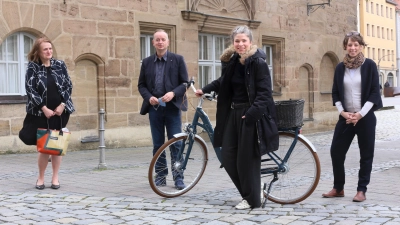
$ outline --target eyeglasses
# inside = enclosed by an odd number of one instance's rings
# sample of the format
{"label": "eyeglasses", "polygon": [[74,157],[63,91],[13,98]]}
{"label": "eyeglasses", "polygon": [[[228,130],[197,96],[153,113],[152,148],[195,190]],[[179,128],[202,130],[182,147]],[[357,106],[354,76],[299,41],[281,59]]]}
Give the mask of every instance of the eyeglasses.
{"label": "eyeglasses", "polygon": [[346,34],[347,37],[354,36],[360,36],[360,33],[358,32],[350,32]]}

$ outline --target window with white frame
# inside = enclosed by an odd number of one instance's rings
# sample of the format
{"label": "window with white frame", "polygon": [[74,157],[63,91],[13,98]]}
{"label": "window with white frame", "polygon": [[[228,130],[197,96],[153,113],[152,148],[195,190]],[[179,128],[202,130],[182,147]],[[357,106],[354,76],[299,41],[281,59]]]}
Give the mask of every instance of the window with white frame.
{"label": "window with white frame", "polygon": [[369,12],[369,9],[368,0],[366,0],[366,12]]}
{"label": "window with white frame", "polygon": [[389,83],[392,88],[394,83],[393,80],[394,82],[394,77],[392,73],[389,73],[387,76],[387,80]]}
{"label": "window with white frame", "polygon": [[370,26],[372,27],[371,32],[372,30],[372,37],[375,37],[375,29],[374,25]]}
{"label": "window with white frame", "polygon": [[391,29],[391,40],[394,40],[393,33],[393,29]]}
{"label": "window with white frame", "polygon": [[24,32],[18,32],[13,34],[8,37],[1,43],[0,48],[0,95],[7,96],[26,95],[25,86],[25,75],[28,62],[27,56],[32,47],[35,37]]}
{"label": "window with white frame", "polygon": [[373,2],[371,2],[371,13],[373,14],[374,13],[373,6]]}
{"label": "window with white frame", "polygon": [[263,50],[266,54],[266,62],[268,65],[271,78],[271,85],[272,85],[271,87],[273,91],[273,55],[272,46],[270,45],[263,45]]}
{"label": "window with white frame", "polygon": [[392,55],[391,53],[392,57],[392,61],[394,62],[395,55],[394,54],[394,50],[392,50]]}
{"label": "window with white frame", "polygon": [[372,48],[372,59],[375,60],[375,48]]}
{"label": "window with white frame", "polygon": [[199,66],[198,71],[198,84],[200,88],[201,88],[208,84],[214,80],[220,77],[222,71],[220,57],[226,47],[227,48],[229,45],[228,36],[208,34],[199,33],[198,38],[199,43],[198,48],[198,59],[199,57],[198,66]]}
{"label": "window with white frame", "polygon": [[377,26],[377,37],[380,38],[380,26]]}
{"label": "window with white frame", "polygon": [[151,55],[155,54],[155,49],[152,44],[153,36],[154,35],[145,34],[141,34],[140,37],[140,59],[142,60],[147,57]]}
{"label": "window with white frame", "polygon": [[390,37],[389,28],[387,28],[387,36],[386,36],[389,41],[390,39]]}

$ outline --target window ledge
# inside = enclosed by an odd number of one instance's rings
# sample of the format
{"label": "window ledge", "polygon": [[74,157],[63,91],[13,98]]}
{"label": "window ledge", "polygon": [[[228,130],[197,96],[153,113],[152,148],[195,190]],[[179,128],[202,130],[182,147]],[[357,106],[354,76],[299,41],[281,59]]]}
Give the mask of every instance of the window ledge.
{"label": "window ledge", "polygon": [[322,91],[319,93],[323,95],[328,94],[332,94],[332,92],[330,91]]}
{"label": "window ledge", "polygon": [[0,96],[0,105],[11,104],[26,104],[27,100],[27,96]]}

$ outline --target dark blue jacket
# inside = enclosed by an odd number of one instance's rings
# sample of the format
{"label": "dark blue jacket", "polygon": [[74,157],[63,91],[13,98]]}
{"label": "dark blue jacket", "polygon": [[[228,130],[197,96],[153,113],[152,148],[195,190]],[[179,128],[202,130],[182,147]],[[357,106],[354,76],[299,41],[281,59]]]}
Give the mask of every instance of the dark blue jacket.
{"label": "dark blue jacket", "polygon": [[[379,109],[383,107],[382,100],[380,93],[379,78],[378,74],[377,67],[374,61],[368,58],[366,58],[364,62],[361,66],[361,105],[363,106],[368,100],[374,104],[371,110],[374,111]],[[343,104],[344,100],[344,81],[345,67],[343,61],[337,65],[335,70],[332,91],[332,95],[333,105],[340,100],[346,112],[347,110]]]}
{"label": "dark blue jacket", "polygon": [[[186,87],[188,82],[188,75],[186,65],[182,56],[177,54],[172,53],[168,51],[167,54],[167,61],[164,70],[164,84],[166,92],[174,91],[175,97],[171,101],[175,106],[183,111],[187,111],[187,100],[183,97],[186,91]],[[155,64],[154,60],[156,56],[153,55],[143,59],[139,78],[138,83],[138,89],[143,99],[142,107],[139,114],[144,115],[148,113],[150,105],[149,99],[153,96],[153,92],[155,87]]]}
{"label": "dark blue jacket", "polygon": [[[28,99],[26,106],[26,112],[33,115],[38,116],[44,115],[41,109],[42,106],[46,105],[47,97],[47,75],[46,68],[43,64],[30,61],[28,64],[25,79],[25,87]],[[66,65],[65,65],[64,61],[53,59],[50,59],[51,73],[56,83],[57,89],[61,97],[63,102],[66,104],[65,108],[69,114],[75,111],[73,103],[71,98],[72,92],[72,83],[68,74]]]}

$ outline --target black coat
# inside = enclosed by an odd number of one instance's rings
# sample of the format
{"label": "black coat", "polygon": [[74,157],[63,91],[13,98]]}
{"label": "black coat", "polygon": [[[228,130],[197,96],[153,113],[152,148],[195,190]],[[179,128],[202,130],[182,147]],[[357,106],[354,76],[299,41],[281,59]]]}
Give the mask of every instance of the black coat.
{"label": "black coat", "polygon": [[[26,105],[26,112],[33,115],[38,116],[43,116],[44,114],[40,107],[46,105],[47,99],[47,76],[48,76],[45,65],[41,63],[30,61],[28,64],[25,79],[25,87],[28,99]],[[57,90],[62,99],[65,104],[65,110],[70,114],[75,111],[74,105],[71,98],[73,86],[67,71],[67,68],[64,61],[58,60],[51,58],[50,61],[51,71],[51,75],[52,75],[57,87]]]}
{"label": "black coat", "polygon": [[[376,65],[374,61],[368,58],[366,58],[364,62],[361,66],[361,105],[363,106],[368,101],[374,104],[372,108],[373,111],[377,110],[383,107],[381,95],[380,96],[379,78]],[[334,76],[334,80],[332,90],[332,94],[333,106],[338,101],[344,103],[344,81],[345,67],[342,61],[337,66],[335,70]],[[345,109],[345,105],[343,105],[346,112],[348,110]]]}
{"label": "black coat", "polygon": [[[245,115],[245,124],[255,124],[257,128],[257,138],[261,155],[278,149],[279,139],[276,122],[276,114],[275,105],[272,97],[271,82],[268,65],[265,61],[266,56],[264,52],[253,45],[248,55],[242,55],[240,59],[241,63],[245,65],[245,82],[248,94],[250,106]],[[213,143],[214,147],[221,147],[224,128],[228,118],[229,112],[231,106],[232,92],[231,80],[236,63],[239,63],[239,55],[235,53],[232,46],[226,50],[221,57],[222,65],[222,74],[220,78],[202,88],[203,93],[207,93],[214,91],[218,93],[217,111],[216,118],[216,126],[214,130],[214,139]]]}

